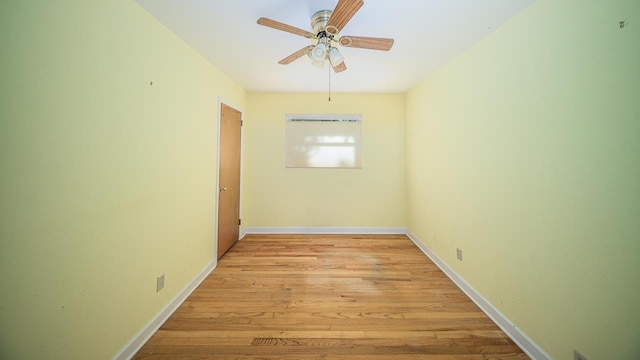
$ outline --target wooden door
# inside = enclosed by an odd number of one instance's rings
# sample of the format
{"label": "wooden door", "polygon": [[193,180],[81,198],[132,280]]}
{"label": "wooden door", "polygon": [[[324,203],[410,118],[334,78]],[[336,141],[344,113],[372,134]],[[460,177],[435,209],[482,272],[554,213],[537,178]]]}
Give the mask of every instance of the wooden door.
{"label": "wooden door", "polygon": [[226,105],[221,104],[220,114],[220,151],[219,188],[218,217],[218,251],[217,255],[219,259],[232,247],[239,238],[240,181],[241,137],[241,127],[242,121],[240,112]]}

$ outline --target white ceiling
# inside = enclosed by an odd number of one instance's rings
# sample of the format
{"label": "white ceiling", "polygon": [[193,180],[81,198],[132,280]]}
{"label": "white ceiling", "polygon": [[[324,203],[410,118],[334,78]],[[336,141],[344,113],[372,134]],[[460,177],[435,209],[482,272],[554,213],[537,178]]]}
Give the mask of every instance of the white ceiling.
{"label": "white ceiling", "polygon": [[[331,73],[331,90],[337,92],[391,93],[404,92],[530,5],[535,0],[365,0],[365,4],[344,28],[341,35],[395,38],[395,44],[389,52],[341,47],[348,70],[338,74]],[[278,61],[309,44],[309,39],[256,24],[258,17],[265,17],[309,31],[311,16],[318,10],[333,9],[338,0],[136,0],[139,4],[220,69],[249,91],[262,92],[323,92],[328,90],[329,66],[323,70],[311,65],[306,56],[288,65],[279,65]]]}

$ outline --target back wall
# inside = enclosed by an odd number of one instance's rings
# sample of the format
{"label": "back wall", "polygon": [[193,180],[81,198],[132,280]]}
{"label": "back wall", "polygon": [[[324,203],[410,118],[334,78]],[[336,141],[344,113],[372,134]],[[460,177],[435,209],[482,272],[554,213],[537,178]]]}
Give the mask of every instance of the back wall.
{"label": "back wall", "polygon": [[[247,227],[404,227],[405,190],[404,181],[404,94],[335,94],[329,103],[325,94],[299,94],[249,93],[248,98],[248,109],[245,119],[243,151],[243,163],[250,165],[243,168],[243,224]],[[303,169],[285,168],[285,117],[287,113],[306,114],[362,114],[362,169]]]}

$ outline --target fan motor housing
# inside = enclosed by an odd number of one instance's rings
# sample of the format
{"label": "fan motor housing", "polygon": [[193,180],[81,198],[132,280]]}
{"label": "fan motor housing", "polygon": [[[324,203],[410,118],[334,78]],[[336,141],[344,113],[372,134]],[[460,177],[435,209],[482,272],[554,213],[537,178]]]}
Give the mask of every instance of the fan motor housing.
{"label": "fan motor housing", "polygon": [[312,31],[317,35],[323,32],[325,32],[327,24],[331,16],[332,12],[331,10],[322,10],[317,12],[312,16],[311,25]]}

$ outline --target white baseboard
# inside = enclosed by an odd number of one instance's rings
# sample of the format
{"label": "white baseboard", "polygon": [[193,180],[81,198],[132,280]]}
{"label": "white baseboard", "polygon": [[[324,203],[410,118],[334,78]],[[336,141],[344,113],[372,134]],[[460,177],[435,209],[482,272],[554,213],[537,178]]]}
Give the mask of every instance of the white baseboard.
{"label": "white baseboard", "polygon": [[249,227],[244,230],[244,234],[406,234],[406,228],[400,227],[395,228],[375,227]]}
{"label": "white baseboard", "polygon": [[495,323],[532,359],[537,360],[552,360],[552,357],[541,348],[478,292],[450,267],[414,235],[407,230],[406,234],[426,256],[430,258],[479,308]]}
{"label": "white baseboard", "polygon": [[187,284],[183,290],[181,291],[145,326],[113,357],[113,360],[127,360],[132,358],[137,352],[178,308],[187,298],[200,284],[215,268],[217,264],[217,259],[213,259],[203,270],[201,270],[191,282]]}

